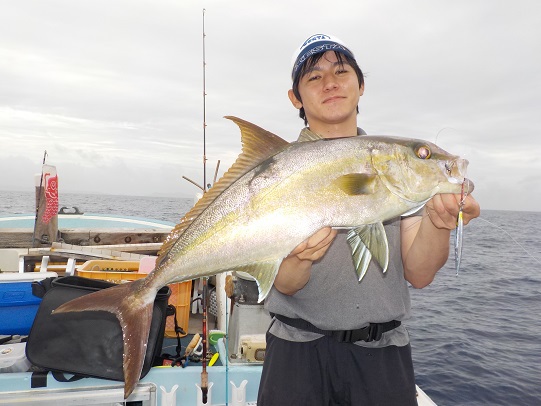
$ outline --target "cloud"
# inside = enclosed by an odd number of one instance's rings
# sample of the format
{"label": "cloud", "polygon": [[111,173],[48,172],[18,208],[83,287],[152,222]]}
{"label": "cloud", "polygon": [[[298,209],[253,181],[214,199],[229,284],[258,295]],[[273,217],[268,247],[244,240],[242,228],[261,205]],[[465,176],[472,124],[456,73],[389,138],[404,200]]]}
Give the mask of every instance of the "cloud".
{"label": "cloud", "polygon": [[[212,179],[218,159],[222,174],[241,152],[238,128],[222,116],[235,115],[255,123],[292,142],[303,124],[287,98],[292,50],[312,33],[327,32],[342,38],[354,51],[366,77],[366,90],[360,104],[359,125],[369,132],[437,140],[441,147],[470,159],[469,174],[476,183],[476,196],[484,208],[539,210],[539,149],[541,68],[540,57],[534,50],[541,48],[541,29],[535,20],[541,7],[536,1],[504,2],[458,0],[454,2],[342,1],[329,8],[327,2],[288,2],[287,12],[274,1],[259,2],[211,0],[205,4],[207,172]],[[0,20],[0,160],[3,169],[17,173],[0,183],[2,189],[21,186],[40,163],[45,149],[59,169],[62,190],[102,193],[193,195],[194,187],[182,179],[182,175],[202,181],[203,145],[202,5],[197,1],[98,0],[91,2],[21,0],[4,4]]]}

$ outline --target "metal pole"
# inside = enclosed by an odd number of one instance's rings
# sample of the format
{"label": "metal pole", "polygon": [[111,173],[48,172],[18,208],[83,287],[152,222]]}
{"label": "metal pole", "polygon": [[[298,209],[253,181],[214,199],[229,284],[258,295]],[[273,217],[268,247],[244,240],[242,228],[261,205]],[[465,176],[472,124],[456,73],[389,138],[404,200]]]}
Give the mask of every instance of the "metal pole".
{"label": "metal pole", "polygon": [[41,193],[41,189],[43,186],[43,167],[45,164],[47,155],[47,151],[45,149],[42,163],[42,167],[40,181],[36,206],[36,210],[34,228],[32,238],[32,246],[34,249],[35,245],[35,238],[36,230],[38,219],[38,214],[40,205]]}

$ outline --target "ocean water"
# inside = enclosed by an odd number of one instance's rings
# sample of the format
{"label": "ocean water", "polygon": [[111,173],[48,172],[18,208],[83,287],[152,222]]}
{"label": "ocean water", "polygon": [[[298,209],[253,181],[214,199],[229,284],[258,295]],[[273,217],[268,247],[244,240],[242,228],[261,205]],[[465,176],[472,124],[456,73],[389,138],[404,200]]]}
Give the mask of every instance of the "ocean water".
{"label": "ocean water", "polygon": [[[189,199],[162,197],[152,197],[113,195],[81,194],[68,193],[59,193],[59,208],[66,207],[71,211],[75,206],[85,213],[122,215],[167,221],[177,223],[180,219],[193,205],[193,199]],[[0,191],[0,215],[7,214],[22,214],[35,213],[35,199],[34,192],[22,192]]]}
{"label": "ocean water", "polygon": [[417,383],[440,405],[541,405],[541,212],[483,211],[480,217],[465,227],[461,269],[456,277],[453,251],[447,263],[430,286],[419,290],[411,289],[413,317],[407,323],[411,338]]}
{"label": "ocean water", "polygon": [[[430,286],[419,290],[411,289],[413,316],[406,324],[410,332],[417,383],[439,406],[452,405],[541,405],[541,212],[483,211],[480,217],[465,227],[462,266],[456,277],[453,250],[448,262]],[[192,206],[192,199],[70,194],[60,194],[60,207],[79,207],[83,212],[126,215],[176,222]],[[0,192],[0,214],[31,213],[35,211],[33,193],[13,192]]]}

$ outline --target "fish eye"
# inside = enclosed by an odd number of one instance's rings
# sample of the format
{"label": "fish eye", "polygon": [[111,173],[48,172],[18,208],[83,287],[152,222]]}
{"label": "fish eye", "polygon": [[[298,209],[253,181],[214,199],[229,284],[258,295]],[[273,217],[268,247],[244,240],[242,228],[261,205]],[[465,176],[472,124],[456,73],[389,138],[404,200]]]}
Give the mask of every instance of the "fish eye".
{"label": "fish eye", "polygon": [[431,156],[431,152],[430,148],[426,145],[421,145],[416,148],[415,152],[418,158],[419,157],[421,159],[429,159]]}

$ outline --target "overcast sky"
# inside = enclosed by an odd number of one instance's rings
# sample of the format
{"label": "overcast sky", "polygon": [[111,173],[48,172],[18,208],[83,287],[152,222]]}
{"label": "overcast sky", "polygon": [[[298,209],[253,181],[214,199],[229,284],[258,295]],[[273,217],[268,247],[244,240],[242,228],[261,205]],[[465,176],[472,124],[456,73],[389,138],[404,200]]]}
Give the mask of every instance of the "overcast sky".
{"label": "overcast sky", "polygon": [[212,181],[217,160],[221,160],[220,173],[226,170],[240,151],[239,129],[222,116],[234,115],[259,125],[293,142],[303,124],[287,97],[292,53],[310,34],[325,33],[339,37],[352,49],[366,77],[365,92],[360,102],[359,125],[372,135],[396,135],[436,141],[441,147],[470,160],[468,175],[476,185],[475,195],[483,209],[541,210],[541,2],[534,0],[469,0],[449,1],[351,0],[347,1],[161,0],[18,0],[1,2],[0,17],[0,190],[33,190],[33,175],[40,171],[44,150],[48,152],[47,162],[57,167],[61,192],[143,195],[193,196],[198,189],[183,179],[184,175],[202,184],[203,162],[203,126],[202,11],[205,7],[206,57],[207,179]]}

